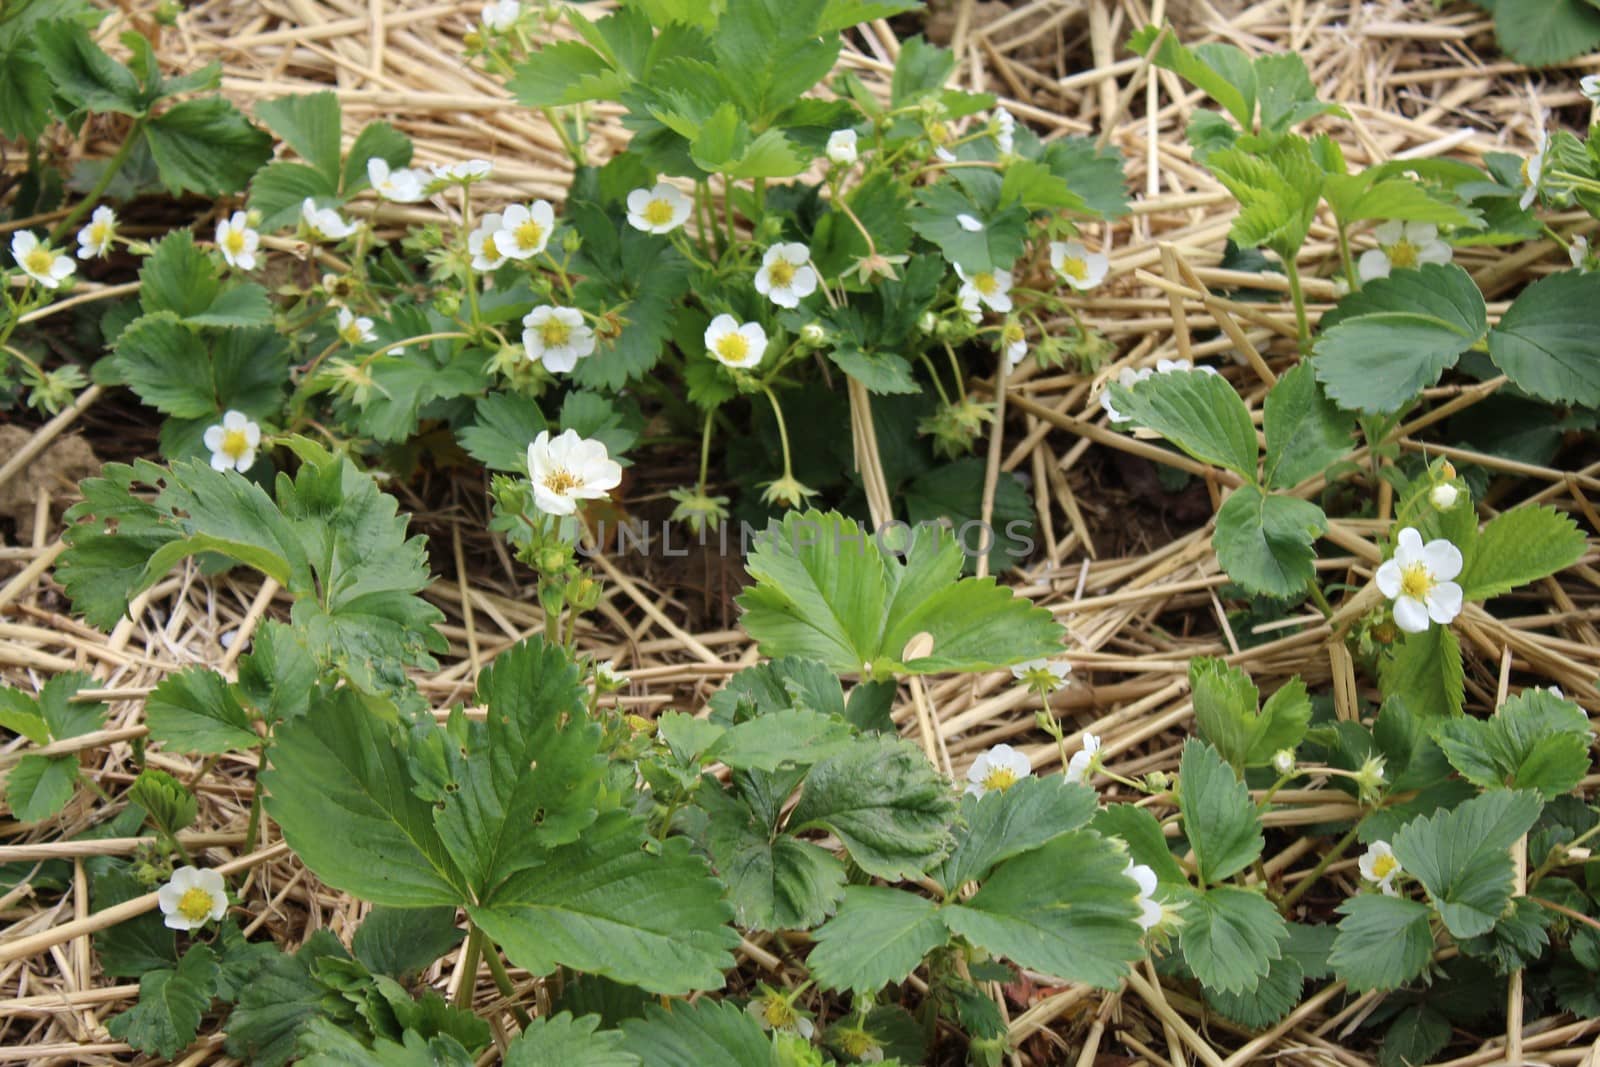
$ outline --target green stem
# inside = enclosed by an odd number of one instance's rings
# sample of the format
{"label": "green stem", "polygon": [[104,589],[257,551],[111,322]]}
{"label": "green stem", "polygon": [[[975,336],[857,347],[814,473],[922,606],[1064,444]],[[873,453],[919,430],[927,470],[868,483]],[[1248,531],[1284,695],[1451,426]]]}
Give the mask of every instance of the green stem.
{"label": "green stem", "polygon": [[463,951],[461,978],[453,997],[453,1006],[459,1010],[471,1011],[474,994],[478,965],[486,935],[473,923],[469,922],[469,931],[467,941]]}
{"label": "green stem", "polygon": [[1365,816],[1349,830],[1319,862],[1309,875],[1286,893],[1282,901],[1282,908],[1286,910],[1294,905],[1311,887],[1317,883],[1329,867],[1341,857],[1356,840],[1360,829],[1366,820]]}
{"label": "green stem", "polygon": [[773,409],[778,428],[783,455],[784,471],[784,479],[792,478],[791,454],[790,445],[785,422],[781,407],[773,391],[769,388],[762,388]]}
{"label": "green stem", "polygon": [[527,1028],[532,1021],[527,1012],[516,1003],[517,993],[512,984],[497,946],[488,942],[484,947],[483,958],[487,963],[498,990],[508,999],[510,1009],[522,1027]]}
{"label": "green stem", "polygon": [[144,117],[139,117],[128,132],[122,145],[106,166],[97,182],[89,192],[57,225],[51,232],[50,244],[57,244],[87,212],[95,206],[124,164],[142,135],[146,121]]}
{"label": "green stem", "polygon": [[586,167],[586,158],[582,147],[571,139],[553,108],[549,107],[542,107],[541,112],[556,133],[564,149],[577,167]]}
{"label": "green stem", "polygon": [[1337,236],[1339,252],[1343,269],[1352,291],[1358,288],[1360,284],[1354,262],[1346,225],[1340,220],[1337,229]]}
{"label": "green stem", "polygon": [[250,811],[245,834],[244,849],[246,854],[254,851],[259,830],[260,820],[262,812],[262,798],[259,784],[260,776],[253,776],[253,782]]}
{"label": "green stem", "polygon": [[1302,354],[1306,353],[1310,344],[1310,336],[1304,296],[1297,263],[1294,256],[1286,256],[1282,258],[1295,311],[1299,344]]}
{"label": "green stem", "polygon": [[1333,614],[1333,609],[1314,577],[1306,584],[1311,598],[1325,618],[1331,618]]}
{"label": "green stem", "polygon": [[709,456],[709,450],[712,439],[712,433],[714,422],[714,412],[707,412],[702,437],[697,493],[703,497],[706,492],[706,486],[708,478]]}

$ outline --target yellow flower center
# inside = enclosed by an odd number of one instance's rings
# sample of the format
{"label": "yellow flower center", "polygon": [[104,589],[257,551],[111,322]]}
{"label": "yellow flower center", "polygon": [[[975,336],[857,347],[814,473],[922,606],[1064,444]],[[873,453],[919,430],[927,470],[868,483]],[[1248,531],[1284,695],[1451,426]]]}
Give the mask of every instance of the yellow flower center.
{"label": "yellow flower center", "polygon": [[749,351],[749,344],[743,335],[736,332],[731,332],[718,339],[716,347],[718,353],[724,361],[731,363],[741,363],[747,358]]}
{"label": "yellow flower center", "polygon": [[987,272],[982,272],[973,276],[971,282],[975,289],[984,296],[992,296],[998,289],[998,284],[994,274]]}
{"label": "yellow flower center", "polygon": [[231,255],[237,256],[245,252],[245,237],[243,229],[226,229],[223,239],[223,247]]}
{"label": "yellow flower center", "polygon": [[1420,248],[1403,238],[1388,248],[1388,256],[1393,267],[1398,268],[1411,268],[1416,266],[1419,261]]}
{"label": "yellow flower center", "polygon": [[538,247],[544,236],[543,227],[531,218],[518,226],[514,234],[519,247],[532,249]]}
{"label": "yellow flower center", "polygon": [[931,125],[928,130],[930,141],[937,146],[943,146],[951,142],[952,136],[949,126],[943,122],[936,122]]}
{"label": "yellow flower center", "polygon": [[497,245],[494,234],[490,233],[485,235],[481,245],[481,254],[485,259],[490,260],[501,258],[501,253]]}
{"label": "yellow flower center", "polygon": [[1088,276],[1088,266],[1084,259],[1077,257],[1064,257],[1060,268],[1062,273],[1077,281],[1086,281]]}
{"label": "yellow flower center", "polygon": [[780,288],[789,286],[794,279],[797,271],[795,265],[784,259],[780,258],[773,261],[768,268],[768,274],[772,287]]}
{"label": "yellow flower center", "polygon": [[1372,867],[1375,880],[1381,881],[1399,868],[1399,862],[1391,855],[1383,854],[1375,857]]}
{"label": "yellow flower center", "polygon": [[[241,458],[248,453],[250,446],[246,431],[239,429],[225,429],[221,444],[221,451],[225,454],[236,459]],[[204,893],[204,890],[192,889],[189,893]]]}
{"label": "yellow flower center", "polygon": [[565,322],[558,318],[552,316],[541,324],[540,331],[540,337],[543,344],[548,348],[560,347],[568,344],[571,334],[571,327]]}
{"label": "yellow flower center", "polygon": [[363,342],[363,332],[358,320],[352,319],[350,321],[339,327],[339,335],[344,342],[351,345],[355,345]]}
{"label": "yellow flower center", "polygon": [[1008,768],[1002,767],[995,767],[986,774],[982,781],[983,789],[990,791],[1005,791],[1018,781],[1017,774]]}
{"label": "yellow flower center", "polygon": [[557,468],[551,470],[544,476],[542,484],[554,494],[563,494],[579,487],[583,484],[581,479],[564,468]]}
{"label": "yellow flower center", "polygon": [[1401,568],[1400,595],[1419,600],[1423,600],[1435,585],[1434,578],[1426,566],[1419,562]]}
{"label": "yellow flower center", "polygon": [[109,244],[113,236],[113,225],[106,222],[95,222],[90,225],[90,239],[92,247],[100,247]]}
{"label": "yellow flower center", "polygon": [[672,204],[664,198],[654,198],[649,200],[642,213],[644,220],[652,226],[661,226],[669,224],[674,216],[674,210]]}
{"label": "yellow flower center", "polygon": [[768,1026],[774,1029],[784,1029],[792,1027],[797,1021],[797,1014],[787,1000],[780,996],[769,996],[764,1000],[762,1011],[764,1020]]}
{"label": "yellow flower center", "polygon": [[177,910],[180,915],[192,922],[197,923],[206,921],[210,916],[214,903],[212,895],[203,888],[193,887],[184,892],[178,903]]}
{"label": "yellow flower center", "polygon": [[55,261],[55,256],[46,246],[40,245],[24,255],[24,265],[31,274],[48,275]]}
{"label": "yellow flower center", "polygon": [[[1020,324],[1015,322],[1009,322],[1002,329],[1001,338],[1004,345],[1009,346],[1021,343],[1025,340],[1024,330]],[[1036,672],[1030,671],[1028,676],[1032,677]]]}

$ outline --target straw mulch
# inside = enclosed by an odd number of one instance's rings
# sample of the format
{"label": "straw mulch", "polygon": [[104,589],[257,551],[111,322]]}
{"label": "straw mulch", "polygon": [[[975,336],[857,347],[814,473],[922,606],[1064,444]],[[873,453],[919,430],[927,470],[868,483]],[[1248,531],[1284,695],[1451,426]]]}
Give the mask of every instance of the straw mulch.
{"label": "straw mulch", "polygon": [[[1500,58],[1485,15],[1465,6],[1436,15],[1429,0],[1039,0],[1016,4],[936,0],[926,32],[959,52],[961,84],[998,93],[1014,113],[1041,133],[1097,135],[1122,148],[1138,201],[1131,216],[1088,234],[1113,249],[1113,284],[1082,300],[1082,310],[1119,348],[1102,378],[1130,361],[1243,353],[1229,374],[1254,409],[1293,349],[1288,305],[1236,302],[1215,292],[1274,282],[1219,269],[1232,211],[1227,198],[1193,161],[1182,131],[1200,99],[1169,73],[1146,71],[1120,47],[1129,29],[1167,16],[1186,41],[1217,38],[1251,49],[1302,51],[1321,90],[1347,107],[1350,121],[1330,123],[1354,166],[1382,159],[1529,150],[1544,111],[1581,129],[1588,119],[1574,68],[1532,74]],[[1191,656],[1226,655],[1269,691],[1296,673],[1350,718],[1364,696],[1349,656],[1314,612],[1240,632],[1230,625],[1206,525],[1225,482],[1204,470],[1185,497],[1159,494],[1152,461],[1187,467],[1181,458],[1105,428],[1090,375],[1038,371],[1029,365],[1001,389],[1006,414],[986,448],[990,478],[1014,470],[1032,480],[1042,537],[1039,554],[1009,579],[1067,625],[1075,683],[1050,701],[1075,747],[1082,732],[1100,734],[1111,765],[1124,776],[1171,768],[1192,724],[1185,677]],[[220,59],[226,92],[248,109],[259,99],[331,86],[341,96],[348,131],[381,117],[409,132],[424,163],[486,157],[496,163],[490,198],[561,197],[566,163],[554,136],[492,80],[460,63],[460,37],[476,23],[476,5],[369,0],[217,0],[192,6],[163,38],[161,54],[185,68]],[[182,571],[149,593],[109,637],[75,622],[49,573],[60,548],[60,514],[86,461],[79,434],[104,457],[128,451],[124,402],[92,388],[76,406],[5,449],[0,485],[16,534],[0,561],[0,657],[8,681],[28,686],[64,669],[92,670],[114,711],[105,731],[67,744],[112,795],[130,782],[130,745],[142,734],[142,697],[170,670],[198,663],[228,672],[260,618],[285,609],[272,588]],[[0,862],[71,858],[78,876],[71,892],[36,896],[24,885],[0,899],[0,1062],[111,1063],[135,1058],[103,1028],[137,991],[97,975],[89,935],[120,915],[89,913],[81,860],[92,853],[132,853],[138,839],[52,844],[89,826],[96,802],[82,795],[51,828],[0,827]],[[1372,995],[1341,1002],[1339,983],[1308,983],[1304,1005],[1267,1034],[1244,1035],[1149,975],[1112,994],[1081,988],[1014,992],[1011,1023],[1023,1063],[1369,1064],[1365,1034],[1351,1034],[1376,1004]],[[582,644],[632,675],[623,702],[646,715],[670,706],[692,710],[756,653],[734,624],[738,563],[697,556],[671,569],[634,559],[600,560],[609,593]],[[441,672],[419,680],[438,707],[467,697],[478,665],[543,625],[527,577],[483,531],[483,485],[475,478],[439,475],[396,488],[432,540],[433,598],[447,614],[451,651]],[[1457,622],[1467,653],[1468,703],[1483,712],[1515,684],[1557,684],[1592,709],[1600,706],[1595,555],[1525,596],[1512,619],[1471,609]],[[197,784],[203,814],[188,846],[206,863],[240,875],[251,926],[292,945],[322,926],[347,935],[361,919],[362,905],[322,886],[296,863],[271,827],[254,852],[240,855],[253,761],[234,757],[212,768],[159,752],[149,762]],[[954,772],[1001,740],[1025,746],[1040,772],[1056,770],[1057,749],[1032,726],[1037,702],[999,673],[926,686],[937,734],[920,738]],[[1344,793],[1317,784],[1277,794],[1266,874],[1291,886],[1309,871],[1325,843],[1293,830],[1355,814]],[[1589,493],[1600,488],[1600,463],[1563,471],[1462,454],[1498,474],[1483,511],[1530,492],[1600,531]],[[1544,1063],[1600,1062],[1600,1023],[1528,1019],[1454,1064],[1484,1064],[1530,1056]],[[1565,260],[1558,246],[1544,241],[1507,252],[1464,250],[1457,255],[1494,301]],[[1335,521],[1318,567],[1329,582],[1369,582],[1381,522]],[[849,43],[844,63],[880,85],[909,23],[875,25]],[[1414,433],[1491,395],[1493,384],[1434,389],[1436,405],[1406,430]],[[783,964],[759,944],[745,944],[735,990]],[[1307,901],[1322,912],[1357,881],[1350,859]],[[1306,262],[1326,277],[1336,261],[1331,230],[1315,231]],[[116,128],[90,129],[78,149],[92,157],[115,146]],[[181,1061],[187,1065],[230,1063],[212,1036]],[[434,209],[387,207],[382,222],[416,222]],[[491,1014],[504,1005],[484,975],[478,1005]],[[920,732],[909,692],[899,711],[909,736]],[[432,978],[443,988],[461,979],[448,959]],[[606,115],[598,137],[621,144],[621,128]],[[1325,281],[1310,287],[1313,300],[1332,300]]]}

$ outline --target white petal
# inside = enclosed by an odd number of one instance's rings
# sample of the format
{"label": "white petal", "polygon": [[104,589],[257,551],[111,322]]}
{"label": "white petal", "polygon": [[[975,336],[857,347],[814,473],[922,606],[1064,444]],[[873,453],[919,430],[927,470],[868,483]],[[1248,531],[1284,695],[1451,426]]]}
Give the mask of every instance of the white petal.
{"label": "white petal", "polygon": [[1147,865],[1130,863],[1124,873],[1138,884],[1141,896],[1150,897],[1155,891],[1158,885],[1158,879],[1152,868]]}
{"label": "white petal", "polygon": [[1405,223],[1399,220],[1387,220],[1374,228],[1374,237],[1379,244],[1385,246],[1393,245],[1402,239],[1405,233]]}
{"label": "white petal", "polygon": [[1395,600],[1393,611],[1395,622],[1400,629],[1408,633],[1423,633],[1429,629],[1429,614],[1423,603],[1409,596],[1401,596]]}
{"label": "white petal", "polygon": [[1449,625],[1461,611],[1463,600],[1463,591],[1457,583],[1445,581],[1435,586],[1426,596],[1426,604],[1429,616],[1432,620],[1442,625]]}
{"label": "white petal", "polygon": [[1436,539],[1427,543],[1422,550],[1422,562],[1428,569],[1435,581],[1448,581],[1460,575],[1463,564],[1462,556],[1458,548],[1447,539]]}
{"label": "white petal", "polygon": [[1438,228],[1434,223],[1414,221],[1405,224],[1404,231],[1404,238],[1414,244],[1420,245],[1436,241],[1438,235]]}
{"label": "white petal", "polygon": [[1358,275],[1363,282],[1386,277],[1391,273],[1391,265],[1387,254],[1380,249],[1371,249],[1362,254],[1358,262]]}
{"label": "white petal", "polygon": [[1383,563],[1378,569],[1375,577],[1377,586],[1384,596],[1391,599],[1398,596],[1401,586],[1401,566],[1396,560],[1392,559]]}
{"label": "white petal", "polygon": [[1398,536],[1394,558],[1404,567],[1424,560],[1423,543],[1419,532],[1413,527],[1406,527],[1401,530]]}

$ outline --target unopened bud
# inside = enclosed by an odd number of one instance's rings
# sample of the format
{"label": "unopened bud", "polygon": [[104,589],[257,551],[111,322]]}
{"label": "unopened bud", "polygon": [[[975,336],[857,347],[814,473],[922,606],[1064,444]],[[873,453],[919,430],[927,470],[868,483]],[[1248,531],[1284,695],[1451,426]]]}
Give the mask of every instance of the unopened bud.
{"label": "unopened bud", "polygon": [[1446,482],[1435,486],[1429,493],[1429,500],[1437,510],[1444,511],[1451,509],[1455,504],[1459,496],[1459,491],[1452,483]]}
{"label": "unopened bud", "polygon": [[1272,759],[1272,765],[1279,775],[1287,776],[1293,773],[1296,765],[1295,752],[1291,749],[1281,749],[1275,753]]}
{"label": "unopened bud", "polygon": [[821,324],[812,322],[802,327],[800,331],[800,340],[809,347],[820,347],[825,341],[827,336],[826,330]]}

